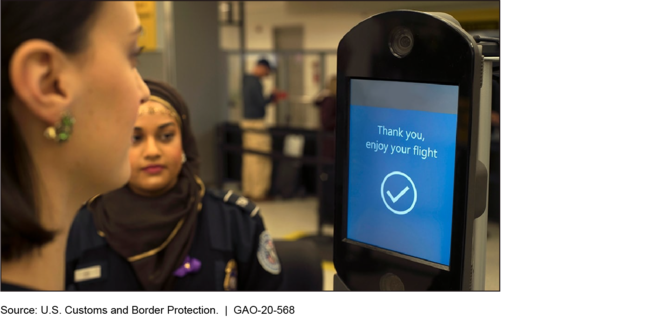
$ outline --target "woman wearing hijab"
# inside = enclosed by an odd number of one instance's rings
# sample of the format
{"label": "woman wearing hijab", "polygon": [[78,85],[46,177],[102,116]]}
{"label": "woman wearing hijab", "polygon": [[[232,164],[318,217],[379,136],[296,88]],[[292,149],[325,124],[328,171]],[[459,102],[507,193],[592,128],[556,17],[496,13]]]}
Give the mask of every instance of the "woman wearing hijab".
{"label": "woman wearing hijab", "polygon": [[229,192],[206,191],[198,175],[198,150],[191,130],[187,106],[179,94],[170,86],[159,82],[145,81],[152,93],[149,101],[141,106],[134,130],[130,158],[132,173],[128,184],[120,189],[91,199],[79,212],[70,231],[67,249],[66,287],[70,290],[116,290],[121,291],[144,290],[150,291],[165,290],[193,291],[198,290],[278,290],[282,281],[282,271],[270,235],[266,232],[258,207],[246,199]]}

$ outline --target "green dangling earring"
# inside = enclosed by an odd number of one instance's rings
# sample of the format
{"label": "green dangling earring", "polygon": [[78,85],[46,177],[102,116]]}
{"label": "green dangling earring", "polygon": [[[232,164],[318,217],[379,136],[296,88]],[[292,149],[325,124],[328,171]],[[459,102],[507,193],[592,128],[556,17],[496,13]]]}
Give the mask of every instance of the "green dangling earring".
{"label": "green dangling earring", "polygon": [[62,143],[68,140],[72,133],[72,129],[75,122],[74,118],[69,114],[64,114],[60,122],[55,126],[48,127],[45,131],[44,135],[47,139],[55,141]]}

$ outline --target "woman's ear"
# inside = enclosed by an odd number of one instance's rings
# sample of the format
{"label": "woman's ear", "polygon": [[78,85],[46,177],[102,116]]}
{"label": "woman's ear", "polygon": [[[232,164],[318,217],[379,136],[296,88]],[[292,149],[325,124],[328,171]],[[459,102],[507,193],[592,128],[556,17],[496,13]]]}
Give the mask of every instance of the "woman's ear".
{"label": "woman's ear", "polygon": [[18,47],[12,56],[9,65],[9,74],[11,83],[15,93],[16,100],[24,105],[29,113],[41,120],[48,126],[54,125],[58,122],[69,107],[72,101],[72,84],[73,70],[64,53],[51,43],[41,40],[29,40]]}

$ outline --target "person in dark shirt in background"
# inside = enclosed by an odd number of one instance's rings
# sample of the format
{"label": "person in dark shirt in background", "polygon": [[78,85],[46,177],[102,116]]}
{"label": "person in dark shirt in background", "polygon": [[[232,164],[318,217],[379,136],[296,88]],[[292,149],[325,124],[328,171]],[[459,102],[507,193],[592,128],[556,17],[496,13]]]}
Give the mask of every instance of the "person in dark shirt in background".
{"label": "person in dark shirt in background", "polygon": [[[336,75],[330,79],[329,86],[320,93],[313,103],[320,109],[320,117],[322,129],[326,133],[323,137],[321,146],[324,159],[335,161],[335,143],[336,115],[337,102],[336,97]],[[323,223],[333,223],[335,206],[334,201],[334,180],[334,165],[323,165],[323,172],[320,174],[323,187],[323,193],[320,198],[319,211]]]}
{"label": "person in dark shirt in background", "polygon": [[262,78],[268,77],[273,69],[267,59],[260,59],[250,74],[246,74],[244,77],[243,89],[244,101],[244,118],[250,120],[263,120],[266,113],[266,106],[276,100],[276,90],[268,97],[263,96],[263,87],[261,81]]}
{"label": "person in dark shirt in background", "polygon": [[[243,88],[244,117],[240,125],[243,131],[243,148],[261,152],[270,153],[272,149],[271,139],[269,135],[264,132],[267,128],[264,120],[266,113],[266,106],[271,103],[279,101],[283,94],[275,89],[269,98],[263,95],[261,79],[269,76],[272,70],[270,63],[264,59],[260,59],[251,73],[244,76]],[[262,200],[266,198],[271,184],[272,163],[271,158],[265,156],[252,154],[242,154],[242,192],[245,196],[254,200]],[[259,131],[246,132],[247,129]]]}
{"label": "person in dark shirt in background", "polygon": [[[328,88],[323,90],[317,97],[314,103],[320,110],[321,127],[324,131],[333,133],[335,131],[336,123],[336,108],[337,104],[336,97],[336,78],[335,76],[331,78]],[[335,151],[335,141],[334,137],[329,135],[324,138],[323,145],[323,151],[324,157],[334,160]]]}

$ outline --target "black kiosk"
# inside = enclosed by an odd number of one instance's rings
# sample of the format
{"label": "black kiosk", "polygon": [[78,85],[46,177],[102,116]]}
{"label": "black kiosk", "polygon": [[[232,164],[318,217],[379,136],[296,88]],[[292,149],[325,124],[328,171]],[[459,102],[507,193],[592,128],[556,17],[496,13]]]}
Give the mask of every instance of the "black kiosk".
{"label": "black kiosk", "polygon": [[376,290],[472,290],[472,250],[474,219],[483,215],[486,205],[487,169],[477,158],[480,97],[483,61],[479,45],[451,16],[441,13],[432,14],[412,11],[393,11],[374,16],[360,23],[344,36],[338,47],[337,79],[338,89],[336,163],[336,215],[334,237],[335,290],[369,291]]}

